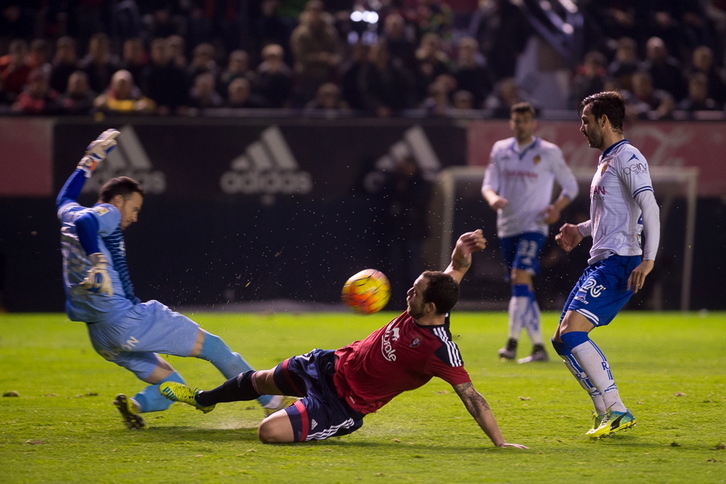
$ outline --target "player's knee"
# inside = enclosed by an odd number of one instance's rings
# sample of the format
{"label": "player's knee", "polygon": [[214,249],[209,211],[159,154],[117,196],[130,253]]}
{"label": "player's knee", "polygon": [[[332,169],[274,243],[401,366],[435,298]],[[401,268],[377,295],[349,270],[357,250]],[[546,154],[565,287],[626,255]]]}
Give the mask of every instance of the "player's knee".
{"label": "player's knee", "polygon": [[[262,443],[290,443],[294,441],[291,425],[290,424],[287,415],[282,416],[282,418],[276,414],[274,414],[262,422],[258,429],[258,437]],[[288,420],[287,422],[282,421],[284,420]]]}

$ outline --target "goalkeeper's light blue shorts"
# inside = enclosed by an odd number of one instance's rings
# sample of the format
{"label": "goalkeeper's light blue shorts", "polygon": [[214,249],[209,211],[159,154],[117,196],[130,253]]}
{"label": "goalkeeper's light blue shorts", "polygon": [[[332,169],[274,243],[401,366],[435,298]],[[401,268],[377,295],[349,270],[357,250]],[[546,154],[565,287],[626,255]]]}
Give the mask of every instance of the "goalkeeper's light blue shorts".
{"label": "goalkeeper's light blue shorts", "polygon": [[199,325],[185,316],[171,310],[163,304],[155,300],[135,305],[115,321],[91,323],[87,325],[90,339],[95,350],[103,357],[131,371],[140,379],[145,380],[158,365],[157,353],[186,357],[190,355],[199,331]]}
{"label": "goalkeeper's light blue shorts", "polygon": [[633,291],[627,289],[627,282],[631,273],[642,261],[642,256],[622,256],[614,255],[588,266],[573,288],[565,304],[560,319],[560,323],[567,311],[571,310],[579,313],[586,317],[594,326],[604,326],[610,323],[633,295]]}

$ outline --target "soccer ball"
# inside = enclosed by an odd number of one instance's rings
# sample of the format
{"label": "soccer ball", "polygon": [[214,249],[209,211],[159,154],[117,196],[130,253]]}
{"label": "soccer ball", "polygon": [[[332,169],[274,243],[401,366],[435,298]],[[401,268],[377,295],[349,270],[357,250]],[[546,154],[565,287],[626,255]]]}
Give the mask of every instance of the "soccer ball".
{"label": "soccer ball", "polygon": [[348,279],[343,287],[341,296],[344,303],[350,307],[356,312],[364,314],[372,314],[379,311],[385,307],[389,300],[391,295],[391,291],[390,284],[386,276],[380,271],[373,269],[366,269],[357,273]]}

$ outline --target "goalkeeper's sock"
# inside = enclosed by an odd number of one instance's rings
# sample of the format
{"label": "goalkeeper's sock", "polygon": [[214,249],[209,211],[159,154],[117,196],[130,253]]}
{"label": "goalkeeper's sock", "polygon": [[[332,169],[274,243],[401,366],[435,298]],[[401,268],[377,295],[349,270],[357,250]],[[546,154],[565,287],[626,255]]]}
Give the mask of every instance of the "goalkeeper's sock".
{"label": "goalkeeper's sock", "polygon": [[185,382],[179,373],[175,371],[165,378],[156,384],[148,386],[131,398],[141,407],[141,413],[167,410],[172,402],[162,395],[159,389],[160,385],[165,382],[176,382],[184,384]]}
{"label": "goalkeeper's sock", "polygon": [[255,371],[246,371],[233,378],[228,380],[218,387],[212,390],[206,391],[202,391],[196,395],[195,400],[202,406],[210,406],[222,402],[245,401],[256,399],[260,399],[261,395],[257,392],[252,381]]}
{"label": "goalkeeper's sock", "polygon": [[[206,360],[213,364],[227,379],[233,379],[242,373],[254,370],[238,353],[232,351],[221,338],[205,331],[205,337],[202,349],[199,355],[199,358]],[[269,403],[272,397],[268,395],[264,395],[257,398],[258,402],[263,406]]]}

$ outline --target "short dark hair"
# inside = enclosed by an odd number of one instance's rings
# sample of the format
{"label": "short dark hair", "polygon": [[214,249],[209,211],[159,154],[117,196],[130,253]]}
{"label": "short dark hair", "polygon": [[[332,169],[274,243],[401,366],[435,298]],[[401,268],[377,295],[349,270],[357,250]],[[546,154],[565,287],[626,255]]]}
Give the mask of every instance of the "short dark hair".
{"label": "short dark hair", "polygon": [[520,102],[515,104],[511,106],[510,111],[510,115],[519,114],[523,114],[530,113],[534,119],[536,116],[536,110],[534,106],[529,102],[523,101],[525,102]]}
{"label": "short dark hair", "polygon": [[625,102],[623,96],[619,93],[615,91],[606,91],[590,95],[584,98],[580,104],[577,112],[581,115],[587,105],[591,105],[591,111],[596,120],[600,119],[603,115],[607,116],[613,129],[617,132],[622,132],[622,128],[625,115]]}
{"label": "short dark hair", "polygon": [[116,195],[122,195],[125,200],[133,193],[139,193],[143,198],[145,195],[145,191],[138,181],[126,176],[109,179],[99,190],[99,203],[109,203]]}
{"label": "short dark hair", "polygon": [[459,295],[459,286],[452,276],[439,271],[426,271],[422,274],[428,281],[427,286],[423,293],[424,303],[433,302],[436,307],[436,314],[446,314],[453,308],[458,301]]}

